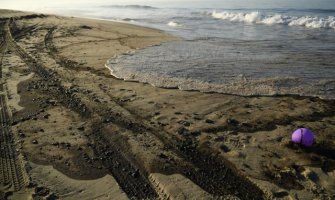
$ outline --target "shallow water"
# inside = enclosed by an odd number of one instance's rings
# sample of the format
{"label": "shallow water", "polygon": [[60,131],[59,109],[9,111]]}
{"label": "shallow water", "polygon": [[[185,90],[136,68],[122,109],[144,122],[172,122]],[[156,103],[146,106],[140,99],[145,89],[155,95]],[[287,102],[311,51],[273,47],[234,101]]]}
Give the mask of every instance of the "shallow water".
{"label": "shallow water", "polygon": [[176,87],[185,90],[197,90],[209,92],[218,92],[242,95],[276,95],[295,94],[307,96],[318,96],[324,98],[334,98],[334,90],[335,86],[334,73],[334,66],[328,63],[334,63],[334,58],[324,55],[318,55],[308,52],[289,52],[277,51],[277,45],[269,46],[267,42],[261,41],[238,42],[236,41],[202,41],[197,40],[193,41],[172,42],[138,51],[133,55],[124,55],[110,61],[109,66],[114,76],[128,80],[136,80],[149,83],[155,86],[162,87]]}
{"label": "shallow water", "polygon": [[305,96],[317,96],[323,98],[335,98],[335,25],[333,16],[326,16],[334,11],[330,10],[304,10],[297,12],[282,10],[265,10],[261,11],[239,10],[221,11],[172,9],[170,15],[164,14],[164,16],[173,16],[165,20],[166,24],[156,22],[165,18],[143,19],[144,23],[167,31],[173,34],[184,38],[184,41],[173,42],[136,51],[133,55],[125,55],[115,60],[112,59],[108,66],[112,71],[112,75],[125,79],[146,82],[159,87],[172,87],[187,90],[197,90],[209,92],[218,92],[241,95],[280,95],[293,94]]}
{"label": "shallow water", "polygon": [[81,16],[117,20],[157,28],[184,39],[183,41],[168,43],[136,51],[133,55],[124,55],[118,58],[113,58],[108,62],[108,66],[114,75],[120,78],[145,82],[161,87],[172,87],[187,90],[196,90],[227,93],[242,95],[281,95],[292,94],[333,99],[335,95],[335,11],[332,7],[316,8],[305,7],[301,8],[283,6],[275,9],[270,7],[254,9],[250,7],[244,8],[164,8],[145,6],[98,6],[77,11]]}

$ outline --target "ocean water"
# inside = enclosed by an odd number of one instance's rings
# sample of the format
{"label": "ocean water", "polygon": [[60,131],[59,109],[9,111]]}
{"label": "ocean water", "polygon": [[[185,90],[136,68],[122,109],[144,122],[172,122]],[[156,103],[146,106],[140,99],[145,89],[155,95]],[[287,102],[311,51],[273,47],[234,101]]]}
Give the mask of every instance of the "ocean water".
{"label": "ocean water", "polygon": [[274,9],[269,5],[253,9],[252,5],[246,6],[207,7],[201,4],[201,6],[192,6],[168,7],[130,5],[132,6],[108,5],[78,9],[71,12],[85,17],[115,20],[161,29],[184,40],[171,42],[138,50],[110,59],[106,65],[114,76],[123,79],[145,82],[158,87],[177,88],[184,90],[198,90],[206,92],[217,92],[247,96],[254,95],[288,95],[315,96],[327,99],[335,99],[335,5],[322,7],[301,5],[289,6],[278,6]]}

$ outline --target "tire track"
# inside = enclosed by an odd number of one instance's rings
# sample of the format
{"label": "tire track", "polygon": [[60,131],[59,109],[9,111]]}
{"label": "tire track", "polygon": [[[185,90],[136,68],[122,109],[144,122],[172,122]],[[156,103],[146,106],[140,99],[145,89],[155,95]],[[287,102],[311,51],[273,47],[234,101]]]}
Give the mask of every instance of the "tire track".
{"label": "tire track", "polygon": [[[127,119],[125,116],[120,116],[120,113],[116,113],[109,109],[109,112],[99,114],[103,117],[103,121],[112,122],[137,134],[143,132],[150,133],[160,140],[170,149],[187,162],[192,164],[192,167],[188,167],[178,171],[178,170],[174,173],[180,173],[187,177],[206,191],[214,196],[236,195],[242,199],[260,199],[264,196],[259,188],[258,188],[244,177],[240,175],[231,167],[229,162],[216,157],[211,154],[214,152],[205,152],[199,150],[190,138],[185,138],[185,140],[181,140],[171,136],[162,130],[156,130],[147,123],[142,121],[141,117],[136,117],[137,121]],[[95,129],[95,134],[99,136],[94,139],[99,144],[95,149],[98,155],[103,155],[103,159],[106,166],[110,168],[115,168],[112,174],[116,178],[118,182],[126,179],[131,180],[131,177],[126,178],[119,175],[121,168],[116,168],[120,164],[115,158],[121,156],[126,158],[128,156],[122,154],[122,151],[108,147],[108,150],[102,146],[106,146],[106,141],[100,137],[99,127]],[[71,66],[74,62],[64,57],[57,55],[58,51],[52,41],[53,33],[57,28],[51,28],[45,38],[45,44],[50,54],[60,66],[73,70],[77,69]],[[105,152],[111,152],[112,156],[104,156]],[[126,110],[120,105],[119,105],[121,109]],[[137,169],[132,168],[131,172]],[[177,169],[182,167],[176,167]]]}
{"label": "tire track", "polygon": [[[72,90],[62,85],[59,75],[54,71],[46,68],[37,60],[31,56],[15,42],[12,35],[8,24],[14,22],[10,21],[5,28],[6,33],[5,36],[8,43],[8,47],[20,57],[29,67],[33,71],[42,78],[36,85],[43,88],[45,92],[59,100],[66,107],[78,113],[85,118],[92,117],[93,114],[100,114],[98,113],[92,113],[93,111],[78,98],[77,98]],[[133,163],[121,152],[117,151],[116,147],[110,147],[115,153],[110,157],[111,159],[104,162],[105,167],[108,168],[119,184],[123,191],[125,191],[129,198],[142,199],[155,199],[159,196],[157,194],[146,177],[137,171],[138,167]],[[102,157],[103,151],[96,150],[97,157]],[[118,167],[113,166],[115,163],[119,163]]]}
{"label": "tire track", "polygon": [[58,65],[67,69],[74,71],[84,71],[89,72],[98,76],[102,76],[107,78],[111,78],[113,77],[104,73],[100,70],[96,70],[89,67],[81,66],[81,64],[77,63],[78,62],[66,58],[58,54],[58,51],[53,42],[53,35],[56,30],[56,27],[53,27],[49,29],[47,34],[45,36],[44,42],[50,56],[55,60]]}
{"label": "tire track", "polygon": [[9,109],[7,106],[7,99],[2,87],[2,94],[0,94],[0,153],[0,174],[1,172],[0,184],[2,185],[10,191],[18,191],[24,188],[27,183],[25,177],[25,173],[24,168],[18,154],[16,153],[13,132],[12,134],[11,127],[11,118],[9,113]]}
{"label": "tire track", "polygon": [[[14,136],[11,129],[11,116],[10,111],[7,105],[7,99],[6,92],[2,83],[0,86],[0,150],[0,184],[8,191],[18,191],[24,188],[27,183],[27,176],[21,159],[16,151],[14,140]],[[0,50],[1,57],[0,60],[0,65],[1,83],[2,81],[2,61],[7,49],[8,44],[5,36],[6,34],[6,27],[9,23],[7,22],[2,24],[2,28]]]}
{"label": "tire track", "polygon": [[[151,134],[153,135],[165,144],[166,149],[170,150],[180,157],[185,162],[191,164],[191,166],[186,165],[182,165],[182,163],[177,163],[178,166],[175,166],[174,171],[168,171],[167,174],[180,173],[192,181],[210,194],[217,198],[229,195],[235,195],[241,199],[264,199],[264,194],[259,188],[237,172],[228,161],[213,155],[215,152],[199,150],[191,138],[186,137],[182,139],[179,139],[164,131],[156,129],[145,123],[141,123],[140,119],[136,120],[130,120],[126,117],[124,117],[118,113],[114,113],[110,110],[109,115],[104,116],[104,121],[108,121],[130,130],[135,134]],[[100,148],[104,146],[104,141],[109,140],[106,138],[98,138],[102,135],[98,130],[100,129],[95,129],[96,141],[102,141],[100,145],[96,145]],[[165,174],[166,172],[163,170],[154,172]],[[106,149],[101,151],[104,152],[110,152]],[[105,159],[109,158],[103,157]]]}
{"label": "tire track", "polygon": [[12,18],[4,28],[6,32],[5,36],[5,40],[7,41],[9,49],[14,52],[28,65],[30,69],[42,78],[41,82],[39,86],[42,87],[46,87],[45,89],[57,98],[61,102],[67,107],[71,109],[85,117],[90,116],[91,112],[85,104],[81,102],[81,100],[74,95],[72,90],[66,87],[61,84],[61,80],[58,74],[52,70],[45,68],[43,65],[30,55],[15,42],[11,33],[9,24],[14,22]]}
{"label": "tire track", "polygon": [[13,31],[14,39],[17,41],[23,38],[28,34],[30,35],[34,33],[35,32],[41,28],[38,26],[40,23],[37,24],[35,24],[27,27],[23,27],[22,29],[17,28],[16,26],[12,28],[12,30],[15,29],[15,31]]}
{"label": "tire track", "polygon": [[[3,59],[5,54],[7,50],[7,43],[5,39],[4,38],[5,32],[4,28],[6,21],[2,21],[1,20],[0,25],[2,28],[0,34],[0,69],[1,67],[0,72],[0,78],[2,78],[2,69]],[[2,85],[1,86],[2,88]]]}

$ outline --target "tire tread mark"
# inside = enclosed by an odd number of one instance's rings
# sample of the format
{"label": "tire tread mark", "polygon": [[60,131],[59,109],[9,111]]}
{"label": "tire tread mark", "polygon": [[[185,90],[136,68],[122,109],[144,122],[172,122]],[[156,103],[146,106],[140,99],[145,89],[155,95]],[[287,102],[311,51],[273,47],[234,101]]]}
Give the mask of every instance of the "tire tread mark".
{"label": "tire tread mark", "polygon": [[[79,113],[83,117],[87,117],[91,114],[86,105],[82,103],[80,99],[73,99],[76,98],[70,90],[62,85],[60,79],[55,71],[48,69],[39,62],[29,54],[15,42],[11,34],[9,26],[7,27],[5,36],[8,41],[8,47],[14,52],[27,64],[29,68],[42,78],[42,82],[47,85],[48,83],[52,82],[56,90],[52,91],[51,95],[55,95],[55,97],[60,98],[65,105],[66,102],[79,103],[72,107],[67,106],[74,111]],[[121,169],[113,171],[112,163],[110,161],[106,161],[105,165],[106,165],[119,184],[122,190],[126,192],[126,193],[129,198],[142,199],[156,199],[157,195],[155,191],[151,186],[150,183],[145,176],[141,175],[134,178],[129,181],[129,177],[130,178],[134,176],[129,172],[136,172],[137,167],[127,159],[127,158],[122,152],[118,152],[117,160],[122,164]],[[82,112],[83,108],[89,112]],[[103,151],[98,154],[102,155]],[[127,169],[122,171],[122,168]],[[79,106],[83,105],[83,107]]]}
{"label": "tire tread mark", "polygon": [[[11,129],[11,115],[10,110],[7,105],[7,98],[5,90],[3,84],[1,84],[0,91],[1,92],[0,97],[0,173],[1,177],[0,180],[0,184],[4,185],[7,190],[18,191],[24,188],[27,183],[26,179],[22,178],[26,175],[24,169],[24,168],[21,164],[19,155],[16,152],[16,147],[14,141],[14,136]],[[2,59],[8,46],[8,39],[6,36],[9,22],[7,21],[3,26],[3,31],[1,35],[2,37],[2,41],[0,46],[1,54],[2,55],[0,65],[1,69],[0,70],[2,76]]]}

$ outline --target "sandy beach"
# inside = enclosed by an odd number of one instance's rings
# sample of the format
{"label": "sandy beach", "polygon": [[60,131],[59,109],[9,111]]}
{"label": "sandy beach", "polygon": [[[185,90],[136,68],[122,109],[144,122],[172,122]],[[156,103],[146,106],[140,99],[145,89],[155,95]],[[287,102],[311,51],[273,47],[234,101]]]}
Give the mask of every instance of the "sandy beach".
{"label": "sandy beach", "polygon": [[[265,97],[261,96],[247,97],[215,93],[158,88],[147,84],[116,79],[105,66],[106,62],[113,57],[168,42],[182,40],[158,30],[118,22],[58,16],[6,10],[0,10],[1,122],[0,145],[0,199],[229,199],[335,199],[335,100],[325,100],[314,97],[284,96]],[[292,131],[305,126],[316,134],[316,141],[313,147],[308,148],[290,143]]]}

